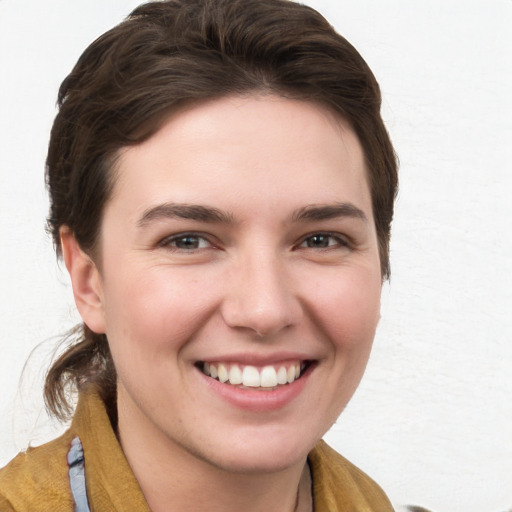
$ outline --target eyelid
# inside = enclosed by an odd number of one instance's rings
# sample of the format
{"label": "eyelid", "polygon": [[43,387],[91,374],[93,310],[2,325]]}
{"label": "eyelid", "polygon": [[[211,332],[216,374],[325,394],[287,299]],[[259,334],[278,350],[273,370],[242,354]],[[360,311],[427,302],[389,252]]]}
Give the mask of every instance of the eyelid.
{"label": "eyelid", "polygon": [[348,236],[338,232],[324,231],[315,231],[305,235],[301,238],[296,246],[297,248],[301,248],[303,243],[304,243],[309,239],[315,236],[319,236],[330,237],[338,242],[338,243],[324,248],[320,247],[315,249],[320,250],[329,250],[339,248],[351,248],[353,244]]}
{"label": "eyelid", "polygon": [[[192,231],[186,231],[184,232],[176,233],[167,236],[163,238],[157,243],[157,247],[175,251],[192,252],[213,247],[215,247],[215,243],[211,240],[212,236],[205,233]],[[201,247],[188,249],[176,247],[174,247],[170,244],[180,239],[187,238],[185,237],[195,238],[206,241],[210,247]]]}
{"label": "eyelid", "polygon": [[[212,235],[203,232],[191,231],[185,231],[183,232],[175,233],[164,237],[157,242],[156,247],[175,251],[192,252],[218,247],[218,243],[212,239]],[[293,249],[298,249],[303,248],[321,250],[334,250],[340,248],[350,248],[354,245],[350,237],[339,232],[325,231],[313,231],[301,237],[295,245]],[[209,247],[200,247],[187,249],[173,246],[173,242],[187,237],[196,238],[206,242]],[[315,236],[332,238],[337,243],[322,247],[301,247],[307,240]]]}

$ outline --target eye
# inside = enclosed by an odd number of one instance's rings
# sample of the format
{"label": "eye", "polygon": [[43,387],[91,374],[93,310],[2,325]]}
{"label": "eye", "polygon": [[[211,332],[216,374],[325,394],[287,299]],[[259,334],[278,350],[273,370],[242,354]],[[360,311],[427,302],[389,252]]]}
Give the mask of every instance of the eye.
{"label": "eye", "polygon": [[192,251],[211,247],[212,245],[205,237],[195,233],[183,233],[164,238],[159,244],[160,247],[183,251]]}
{"label": "eye", "polygon": [[303,239],[299,246],[299,247],[303,248],[324,249],[339,247],[348,247],[348,242],[344,238],[339,235],[330,233],[315,233],[310,235]]}

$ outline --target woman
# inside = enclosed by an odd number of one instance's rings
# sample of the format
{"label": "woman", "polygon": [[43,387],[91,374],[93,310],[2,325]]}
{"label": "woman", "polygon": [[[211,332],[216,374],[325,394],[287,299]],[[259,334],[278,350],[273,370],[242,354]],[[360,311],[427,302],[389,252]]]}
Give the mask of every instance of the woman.
{"label": "woman", "polygon": [[54,363],[46,379],[45,396],[49,410],[62,419],[72,412],[69,393],[78,389],[79,399],[70,429],[59,439],[19,455],[0,473],[0,510],[261,511],[392,510],[383,492],[374,482],[320,440],[349,401],[363,374],[378,321],[381,283],[389,275],[388,248],[397,177],[394,152],[380,116],[380,91],[371,71],[355,49],[314,10],[285,0],[173,0],[146,4],[88,47],[60,88],[58,113],[52,131],[46,169],[51,205],[49,224],[57,249],[70,273],[76,303],[83,321],[76,343]]}

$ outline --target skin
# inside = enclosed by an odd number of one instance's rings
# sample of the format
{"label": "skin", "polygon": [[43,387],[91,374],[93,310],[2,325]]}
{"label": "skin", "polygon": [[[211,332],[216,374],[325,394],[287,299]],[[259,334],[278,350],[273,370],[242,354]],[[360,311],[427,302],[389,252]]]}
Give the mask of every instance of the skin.
{"label": "skin", "polygon": [[[362,149],[357,137],[345,121],[316,104],[268,95],[226,98],[196,105],[173,115],[154,136],[142,144],[122,151],[115,170],[117,178],[113,194],[106,206],[101,228],[100,259],[96,263],[81,251],[67,228],[61,232],[65,260],[71,275],[76,301],[84,322],[94,331],[107,333],[118,375],[119,435],[122,447],[153,511],[172,510],[221,510],[294,510],[300,480],[307,487],[305,465],[308,452],[335,421],[352,396],[364,372],[379,318],[381,281],[378,247]],[[247,391],[248,400],[242,405],[228,401],[198,368],[199,361],[224,361],[258,364],[295,359],[312,361],[306,376],[293,383],[299,391],[274,407],[256,405],[267,391]],[[214,209],[219,218],[200,218],[182,205]]]}

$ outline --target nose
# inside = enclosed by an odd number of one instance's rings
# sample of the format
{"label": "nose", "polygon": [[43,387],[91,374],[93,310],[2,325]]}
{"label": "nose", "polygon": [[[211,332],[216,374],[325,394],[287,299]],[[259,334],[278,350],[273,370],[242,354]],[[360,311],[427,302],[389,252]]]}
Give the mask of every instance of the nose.
{"label": "nose", "polygon": [[286,269],[286,263],[282,262],[275,254],[265,254],[261,251],[238,261],[231,273],[226,284],[226,292],[221,309],[224,320],[229,327],[248,331],[259,337],[270,337],[289,327],[296,325],[302,315],[302,306],[293,285],[293,281]]}

